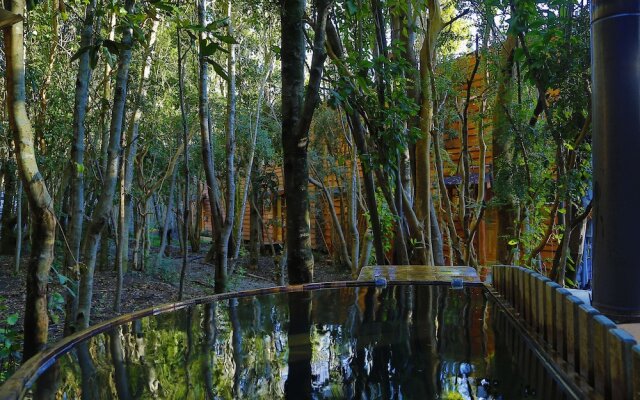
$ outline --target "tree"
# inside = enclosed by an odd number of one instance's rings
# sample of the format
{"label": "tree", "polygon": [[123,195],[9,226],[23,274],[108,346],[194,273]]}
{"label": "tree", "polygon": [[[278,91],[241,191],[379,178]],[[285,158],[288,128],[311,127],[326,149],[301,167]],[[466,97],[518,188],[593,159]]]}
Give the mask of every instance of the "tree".
{"label": "tree", "polygon": [[[91,221],[87,228],[87,237],[84,244],[83,252],[85,267],[82,272],[80,284],[78,310],[76,316],[76,323],[79,328],[86,328],[89,324],[90,319],[91,303],[93,292],[93,278],[95,269],[98,246],[101,236],[111,214],[117,179],[120,156],[120,146],[124,115],[124,110],[127,93],[133,38],[132,34],[133,29],[130,23],[123,27],[122,46],[118,60],[118,66],[113,105],[110,128],[107,169],[104,178],[104,185],[99,197],[98,202],[91,217]],[[125,9],[127,13],[132,13],[136,0],[126,0]]]}
{"label": "tree", "polygon": [[[26,360],[44,348],[47,342],[48,333],[47,292],[48,276],[52,261],[55,238],[56,219],[53,206],[53,202],[36,162],[33,131],[26,109],[25,82],[25,61],[23,37],[24,22],[19,21],[4,30],[4,46],[5,44],[7,101],[11,129],[15,144],[16,163],[29,204],[33,229],[31,256],[27,272],[24,332],[23,359]],[[26,5],[24,0],[5,0],[5,8],[17,15],[24,15]]]}
{"label": "tree", "polygon": [[311,250],[309,214],[308,179],[309,175],[307,151],[309,130],[314,111],[319,101],[319,89],[322,78],[325,60],[327,55],[324,47],[326,38],[325,29],[331,1],[317,0],[315,4],[316,8],[313,49],[309,80],[303,100],[304,70],[304,58],[305,52],[303,20],[305,9],[305,2],[300,0],[284,0],[282,4],[281,17],[282,40],[281,49],[282,79],[282,127],[283,161],[285,184],[285,197],[287,205],[286,226],[287,258],[290,284],[299,284],[313,281],[313,255]]}

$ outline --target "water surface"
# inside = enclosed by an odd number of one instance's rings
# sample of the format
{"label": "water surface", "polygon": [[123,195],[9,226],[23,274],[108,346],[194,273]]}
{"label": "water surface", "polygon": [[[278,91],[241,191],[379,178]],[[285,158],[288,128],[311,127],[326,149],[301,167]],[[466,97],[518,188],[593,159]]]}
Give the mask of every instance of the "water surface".
{"label": "water surface", "polygon": [[563,398],[562,391],[541,365],[531,350],[518,336],[501,309],[482,286],[469,286],[457,290],[445,285],[391,285],[387,287],[351,287],[244,297],[191,306],[177,311],[141,318],[90,338],[56,361],[56,380],[47,389],[55,391],[55,398],[112,399],[296,398],[431,399],[495,399]]}

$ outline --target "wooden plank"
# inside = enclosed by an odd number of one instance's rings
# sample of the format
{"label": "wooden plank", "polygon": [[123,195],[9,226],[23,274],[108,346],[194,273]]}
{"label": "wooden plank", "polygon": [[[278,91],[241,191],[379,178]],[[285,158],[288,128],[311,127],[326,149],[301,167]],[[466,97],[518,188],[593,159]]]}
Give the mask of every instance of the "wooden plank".
{"label": "wooden plank", "polygon": [[524,318],[525,302],[525,279],[528,274],[526,268],[521,267],[518,271],[517,277],[518,289],[518,311],[521,317]]}
{"label": "wooden plank", "polygon": [[527,278],[528,283],[526,288],[528,297],[527,305],[528,315],[528,319],[527,321],[529,326],[532,330],[535,329],[536,301],[536,295],[535,284],[536,280],[535,273],[536,272],[530,271]]}
{"label": "wooden plank", "polygon": [[566,356],[565,361],[572,365],[575,371],[579,371],[579,351],[578,347],[579,343],[578,336],[584,334],[579,328],[579,306],[584,303],[577,296],[569,295],[564,297],[565,309],[566,314],[565,315],[566,322],[565,323],[566,330],[565,337],[565,352]]}
{"label": "wooden plank", "polygon": [[506,277],[505,281],[507,297],[509,303],[513,306],[515,301],[514,302],[515,296],[514,274],[515,268],[513,267],[506,267],[505,269],[506,273]]}
{"label": "wooden plank", "polygon": [[609,372],[609,351],[607,338],[609,330],[616,328],[615,323],[603,315],[597,315],[593,317],[593,343],[594,387],[596,391],[604,395],[605,398],[611,398],[611,386],[608,378]]}
{"label": "wooden plank", "polygon": [[609,331],[607,337],[607,347],[609,355],[608,359],[610,368],[609,369],[609,384],[611,388],[611,400],[624,400],[632,398],[631,349],[637,343],[632,335],[623,329],[617,328]]}
{"label": "wooden plank", "polygon": [[598,310],[586,304],[581,304],[578,308],[578,340],[576,344],[578,347],[577,351],[578,359],[578,370],[581,376],[583,376],[589,385],[594,386],[594,350],[593,327],[593,318],[599,314]]}
{"label": "wooden plank", "polygon": [[500,295],[504,295],[503,288],[503,284],[502,277],[503,267],[499,266],[494,266],[493,269],[493,278],[495,283],[494,284],[496,289]]}
{"label": "wooden plank", "polygon": [[[567,302],[565,301],[565,297],[570,295],[569,289],[559,288],[555,292],[555,307],[554,311],[555,329],[555,349],[557,353],[562,359],[567,360],[566,346],[567,316]],[[572,323],[576,320],[572,317],[571,322]]]}
{"label": "wooden plank", "polygon": [[640,400],[640,345],[635,345],[632,349],[632,370],[633,400]]}
{"label": "wooden plank", "polygon": [[551,281],[546,283],[545,288],[545,336],[545,341],[549,344],[552,349],[556,350],[556,341],[555,332],[556,328],[555,325],[557,321],[555,318],[556,314],[556,307],[555,296],[556,290],[561,288],[561,285]]}
{"label": "wooden plank", "polygon": [[545,317],[547,310],[546,311],[545,293],[546,283],[551,280],[541,275],[538,275],[536,284],[537,288],[537,306],[538,310],[537,317],[537,327],[536,331],[541,338],[544,338],[545,332],[546,331],[545,324]]}

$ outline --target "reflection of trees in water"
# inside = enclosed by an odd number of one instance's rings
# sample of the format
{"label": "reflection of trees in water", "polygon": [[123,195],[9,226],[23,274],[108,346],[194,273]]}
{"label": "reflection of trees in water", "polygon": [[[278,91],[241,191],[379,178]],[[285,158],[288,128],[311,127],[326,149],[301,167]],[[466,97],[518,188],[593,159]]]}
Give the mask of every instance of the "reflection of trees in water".
{"label": "reflection of trees in water", "polygon": [[487,301],[481,288],[457,290],[445,286],[425,285],[421,286],[359,287],[242,298],[195,306],[126,324],[106,334],[96,336],[59,361],[62,372],[58,389],[73,398],[101,399],[106,398],[175,398],[198,399],[229,398],[305,398],[312,397],[355,398],[428,398],[463,393],[475,394],[477,379],[495,374],[510,374],[508,360],[498,360],[501,365],[495,366],[493,325],[484,320],[493,316],[493,304]]}

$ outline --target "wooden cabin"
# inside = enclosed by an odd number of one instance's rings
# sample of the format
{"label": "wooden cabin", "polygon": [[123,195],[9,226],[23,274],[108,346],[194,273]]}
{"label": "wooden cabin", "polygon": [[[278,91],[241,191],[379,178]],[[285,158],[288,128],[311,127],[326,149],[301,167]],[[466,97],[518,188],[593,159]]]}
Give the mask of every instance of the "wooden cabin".
{"label": "wooden cabin", "polygon": [[[485,173],[485,202],[490,201],[493,195],[492,186],[493,154],[492,149],[491,120],[485,118],[483,122],[483,138],[487,148],[482,161],[480,129],[478,116],[480,112],[480,103],[478,93],[482,92],[486,82],[484,71],[478,71],[472,83],[473,98],[469,105],[468,118],[468,143],[470,162],[470,181],[473,191],[477,190],[480,174]],[[273,190],[262,203],[260,212],[263,221],[262,240],[264,244],[276,243],[283,244],[285,239],[285,225],[286,205],[284,201],[284,183],[282,167],[276,166],[267,171],[277,182],[277,191]],[[310,183],[308,187],[310,199],[311,240],[313,248],[333,252],[335,235],[329,209],[319,189]],[[460,137],[461,123],[457,118],[447,125],[448,132],[457,132],[445,136],[444,143],[447,159],[443,163],[445,182],[452,203],[457,203],[459,186],[462,181],[460,170],[461,166],[462,142]],[[474,240],[478,261],[482,265],[492,265],[497,263],[497,226],[496,209],[488,207],[484,212]],[[344,195],[336,173],[330,173],[322,180],[333,196],[334,207],[343,227],[347,226],[347,211]],[[544,267],[548,268],[558,246],[556,241],[550,239],[541,254]],[[471,55],[459,58],[456,62],[460,66],[461,75],[467,79],[471,74],[475,58]],[[243,240],[248,242],[250,237],[250,206],[248,201],[245,209],[243,223]],[[211,218],[205,193],[203,211],[203,226],[206,231],[211,229]],[[462,101],[466,94],[467,84],[460,85],[458,101]],[[460,222],[455,218],[455,223],[460,236],[462,231]],[[344,154],[348,154],[345,142],[338,150],[343,147]],[[362,227],[365,222],[362,214],[359,222]],[[362,177],[361,168],[358,164],[358,174]],[[432,169],[432,177],[436,177],[436,171]],[[240,183],[237,188],[243,188],[244,184]],[[434,193],[437,191],[434,180]],[[445,255],[449,254],[446,247]]]}

